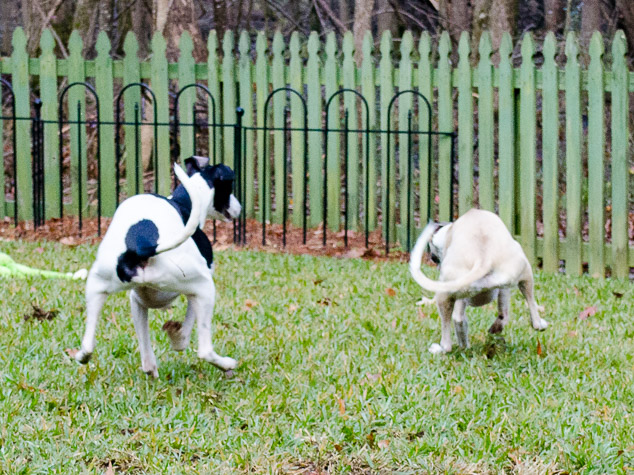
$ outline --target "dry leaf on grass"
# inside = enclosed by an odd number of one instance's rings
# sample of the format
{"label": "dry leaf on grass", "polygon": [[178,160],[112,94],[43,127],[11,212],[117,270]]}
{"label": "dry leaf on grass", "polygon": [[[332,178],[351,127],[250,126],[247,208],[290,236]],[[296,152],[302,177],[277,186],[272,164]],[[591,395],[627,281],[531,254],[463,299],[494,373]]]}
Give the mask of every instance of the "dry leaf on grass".
{"label": "dry leaf on grass", "polygon": [[76,349],[70,349],[68,348],[64,350],[71,358],[74,358],[78,352],[80,350]]}
{"label": "dry leaf on grass", "polygon": [[584,320],[590,317],[595,315],[597,311],[597,307],[595,306],[590,306],[581,311],[578,316],[579,320]]}
{"label": "dry leaf on grass", "polygon": [[385,291],[386,295],[390,297],[394,297],[396,295],[396,291],[392,288],[387,288]]}

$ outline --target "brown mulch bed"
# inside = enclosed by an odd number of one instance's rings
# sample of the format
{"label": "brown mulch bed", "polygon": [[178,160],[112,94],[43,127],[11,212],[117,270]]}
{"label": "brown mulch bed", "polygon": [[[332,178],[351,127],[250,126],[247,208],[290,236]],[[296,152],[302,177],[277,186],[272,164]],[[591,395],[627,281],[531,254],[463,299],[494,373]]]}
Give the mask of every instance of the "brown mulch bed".
{"label": "brown mulch bed", "polygon": [[[282,252],[346,258],[360,258],[376,260],[384,260],[407,261],[410,254],[394,249],[386,257],[385,244],[379,230],[369,233],[369,247],[365,247],[365,236],[363,232],[348,231],[348,248],[344,244],[344,232],[327,232],[327,244],[322,246],[322,229],[307,229],[306,244],[303,243],[303,230],[288,224],[286,232],[286,247],[283,243],[283,227],[279,224],[266,224],[266,244],[262,246],[262,226],[257,220],[247,220],[246,246],[242,247],[234,244],[234,224],[216,221],[215,242],[214,239],[214,224],[208,220],[204,230],[214,244],[216,250],[245,248],[267,252]],[[0,222],[0,238],[10,240],[22,239],[28,241],[57,241],[70,246],[86,243],[97,244],[102,240],[98,235],[98,222],[96,218],[83,218],[81,233],[79,229],[79,221],[77,217],[66,216],[60,219],[50,219],[44,225],[34,228],[33,222],[21,222],[15,228],[12,219],[6,218]],[[110,218],[101,218],[101,235],[105,233],[110,222]]]}

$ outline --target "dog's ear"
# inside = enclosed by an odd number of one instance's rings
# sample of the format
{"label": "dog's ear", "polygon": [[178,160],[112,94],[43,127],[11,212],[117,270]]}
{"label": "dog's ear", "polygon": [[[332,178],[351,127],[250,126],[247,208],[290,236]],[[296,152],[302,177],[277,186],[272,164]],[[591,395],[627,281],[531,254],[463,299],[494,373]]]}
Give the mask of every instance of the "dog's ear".
{"label": "dog's ear", "polygon": [[185,160],[186,171],[189,176],[192,176],[194,173],[202,171],[209,163],[210,159],[207,157],[193,155]]}

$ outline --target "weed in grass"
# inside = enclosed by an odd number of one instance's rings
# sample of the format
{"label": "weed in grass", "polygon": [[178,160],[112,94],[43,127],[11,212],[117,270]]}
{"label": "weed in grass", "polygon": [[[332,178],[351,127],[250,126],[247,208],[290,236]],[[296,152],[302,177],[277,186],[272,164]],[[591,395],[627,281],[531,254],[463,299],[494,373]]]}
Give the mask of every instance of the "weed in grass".
{"label": "weed in grass", "polygon": [[[37,472],[66,473],[106,471],[133,473],[395,473],[625,473],[634,466],[634,320],[634,286],[631,282],[536,274],[536,295],[552,325],[539,335],[530,328],[528,312],[518,291],[513,293],[510,323],[499,338],[486,333],[497,312],[494,305],[467,310],[473,347],[440,357],[427,353],[429,343],[439,340],[440,326],[435,308],[416,309],[420,290],[410,278],[405,264],[248,252],[217,252],[216,282],[218,295],[214,319],[214,343],[220,352],[239,358],[240,365],[232,379],[197,358],[194,345],[182,353],[172,352],[162,326],[169,321],[182,322],[187,302],[179,298],[172,309],[151,312],[151,328],[161,376],[155,382],[141,372],[136,339],[125,294],[109,297],[99,325],[95,356],[87,366],[77,365],[63,350],[78,347],[84,326],[83,283],[34,278],[4,281],[0,290],[0,418],[0,473]],[[30,266],[68,271],[91,264],[96,248],[82,244],[71,249],[56,243],[5,242],[2,249]],[[58,311],[56,319],[25,323],[22,316],[33,311],[31,304]],[[583,320],[577,316],[592,305],[597,311]]]}

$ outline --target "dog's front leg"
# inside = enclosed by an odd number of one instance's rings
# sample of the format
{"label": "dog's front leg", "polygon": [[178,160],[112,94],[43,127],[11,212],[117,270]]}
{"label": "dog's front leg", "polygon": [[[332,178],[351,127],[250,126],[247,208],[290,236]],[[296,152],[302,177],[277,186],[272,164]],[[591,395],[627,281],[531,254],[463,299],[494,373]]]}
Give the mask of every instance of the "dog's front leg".
{"label": "dog's front leg", "polygon": [[447,295],[436,294],[436,299],[441,319],[441,341],[439,345],[435,343],[430,346],[429,351],[434,354],[445,353],[451,351],[452,347],[451,334],[451,328],[452,314],[455,301],[453,298]]}
{"label": "dog's front leg", "polygon": [[158,377],[158,372],[156,358],[152,346],[149,332],[148,317],[148,309],[139,299],[134,289],[130,294],[131,309],[133,321],[138,340],[141,357],[142,369],[145,373],[156,378]]}
{"label": "dog's front leg", "polygon": [[460,299],[455,302],[452,314],[457,342],[463,349],[469,348],[468,323],[466,316],[466,302],[464,299]]}
{"label": "dog's front leg", "polygon": [[82,364],[86,364],[91,358],[95,346],[96,330],[101,311],[107,297],[107,293],[101,291],[94,275],[89,275],[86,290],[86,327],[82,341],[80,350],[75,355],[75,360]]}
{"label": "dog's front leg", "polygon": [[189,297],[189,304],[196,316],[198,323],[198,356],[202,359],[211,363],[220,369],[227,371],[234,369],[237,365],[237,361],[232,358],[218,355],[214,350],[211,341],[211,323],[215,301],[215,286],[212,280],[210,280],[211,288],[209,292],[206,288],[204,294],[200,294]]}
{"label": "dog's front leg", "polygon": [[511,294],[510,289],[506,288],[504,289],[500,289],[498,296],[498,317],[489,329],[489,333],[494,334],[501,333],[505,326],[508,322],[510,318],[510,302]]}

